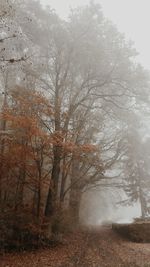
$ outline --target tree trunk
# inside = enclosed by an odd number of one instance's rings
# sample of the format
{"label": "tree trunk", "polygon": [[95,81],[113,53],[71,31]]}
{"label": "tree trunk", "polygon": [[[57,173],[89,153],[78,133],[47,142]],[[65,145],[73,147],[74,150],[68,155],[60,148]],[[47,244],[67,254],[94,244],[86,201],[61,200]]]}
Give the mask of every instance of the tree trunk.
{"label": "tree trunk", "polygon": [[73,189],[72,191],[71,189],[70,202],[70,212],[74,222],[74,224],[76,227],[79,223],[79,214],[80,208],[81,192],[79,190],[75,189]]}
{"label": "tree trunk", "polygon": [[80,208],[81,192],[79,183],[76,183],[77,179],[78,179],[80,170],[79,167],[79,162],[77,160],[73,159],[72,166],[72,173],[71,184],[70,199],[70,203],[69,203],[71,215],[72,216],[74,220],[74,224],[77,225],[78,225],[79,221],[79,210]]}
{"label": "tree trunk", "polygon": [[139,175],[138,179],[139,193],[139,198],[141,210],[141,217],[144,219],[146,216],[146,209],[147,209],[146,205],[146,201],[145,201],[143,192],[142,187],[141,178],[143,175],[141,171],[140,165],[138,163],[138,169]]}
{"label": "tree trunk", "polygon": [[[1,205],[3,201],[2,198],[2,188],[3,184],[2,180],[3,174],[3,156],[5,148],[5,142],[3,138],[0,142],[0,151],[1,155],[0,164],[0,205]],[[7,99],[8,83],[8,71],[6,74],[5,85],[4,90],[3,94],[4,92],[4,97],[2,107],[2,113],[4,113],[7,106]],[[6,130],[6,120],[3,118],[0,123],[0,131],[1,129],[4,133]]]}
{"label": "tree trunk", "polygon": [[[53,214],[55,210],[58,193],[58,185],[60,173],[61,154],[61,149],[60,145],[54,145],[53,148],[53,166],[52,171],[51,180],[48,193],[46,204],[45,212],[45,216],[49,217]],[[59,92],[60,88],[58,84],[59,78],[59,70],[56,74],[56,78],[55,95],[55,130],[54,134],[56,134],[56,138],[57,138],[57,134],[59,135],[58,138],[59,139],[60,138],[61,124],[61,112]]]}
{"label": "tree trunk", "polygon": [[15,210],[17,210],[21,208],[22,208],[23,202],[24,186],[26,177],[26,173],[25,169],[20,169],[19,172],[20,172],[19,174],[17,186],[15,200]]}
{"label": "tree trunk", "polygon": [[57,200],[58,192],[58,184],[60,172],[60,164],[61,160],[60,155],[60,147],[54,147],[54,158],[52,172],[51,178],[51,182],[49,188],[48,195],[46,203],[45,214],[45,216],[49,217],[50,216],[54,213],[55,208]]}
{"label": "tree trunk", "polygon": [[141,210],[141,217],[144,219],[146,216],[146,204],[145,200],[143,196],[143,193],[140,185],[139,190],[139,198]]}

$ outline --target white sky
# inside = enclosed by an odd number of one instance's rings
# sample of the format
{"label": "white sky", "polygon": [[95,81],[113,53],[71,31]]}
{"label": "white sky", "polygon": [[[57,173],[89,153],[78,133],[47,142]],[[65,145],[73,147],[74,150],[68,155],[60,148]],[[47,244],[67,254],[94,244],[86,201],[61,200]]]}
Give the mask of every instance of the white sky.
{"label": "white sky", "polygon": [[[144,67],[150,69],[150,0],[96,0],[95,2],[100,3],[102,7],[104,15],[113,21],[117,26],[119,31],[125,33],[127,39],[130,39],[134,41],[136,49],[140,53],[139,57],[139,61],[143,64]],[[57,11],[58,14],[63,17],[66,18],[69,12],[69,7],[74,7],[86,4],[90,1],[86,0],[41,0],[44,4],[48,4]]]}

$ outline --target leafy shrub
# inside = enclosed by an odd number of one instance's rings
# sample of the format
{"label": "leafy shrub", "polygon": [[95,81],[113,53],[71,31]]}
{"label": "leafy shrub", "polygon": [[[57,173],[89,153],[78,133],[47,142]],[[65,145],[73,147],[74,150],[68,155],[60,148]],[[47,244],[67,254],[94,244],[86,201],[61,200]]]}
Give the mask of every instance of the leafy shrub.
{"label": "leafy shrub", "polygon": [[50,244],[50,241],[45,234],[45,230],[43,230],[42,226],[37,217],[30,214],[30,213],[24,211],[20,212],[8,211],[6,212],[1,214],[0,217],[0,237],[1,235],[0,243],[0,249],[9,250],[15,250],[13,249],[19,250],[35,248],[46,244]]}
{"label": "leafy shrub", "polygon": [[136,221],[136,222],[129,224],[112,224],[112,229],[118,233],[126,238],[130,239],[130,240],[135,242],[150,243],[150,222],[148,221]]}

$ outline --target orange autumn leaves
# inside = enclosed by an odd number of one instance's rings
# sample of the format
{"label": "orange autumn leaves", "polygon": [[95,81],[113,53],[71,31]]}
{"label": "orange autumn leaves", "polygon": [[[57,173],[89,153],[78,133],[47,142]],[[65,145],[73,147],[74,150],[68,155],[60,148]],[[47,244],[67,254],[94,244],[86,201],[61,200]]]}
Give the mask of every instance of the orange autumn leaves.
{"label": "orange autumn leaves", "polygon": [[[69,156],[73,154],[79,157],[82,155],[95,152],[97,149],[95,145],[89,144],[77,144],[72,141],[74,133],[73,131],[67,133],[62,130],[60,131],[55,131],[53,124],[55,113],[47,98],[39,92],[18,87],[11,92],[8,100],[6,105],[1,114],[1,120],[4,120],[6,124],[6,127],[10,134],[4,137],[8,143],[11,149],[13,142],[16,146],[11,150],[11,154],[13,149],[18,152],[18,157],[21,153],[25,154],[29,153],[29,156],[31,156],[32,151],[31,147],[40,146],[47,146],[47,155],[52,156],[52,150],[53,146],[59,146],[61,149],[61,153]],[[45,122],[49,121],[48,128]]]}

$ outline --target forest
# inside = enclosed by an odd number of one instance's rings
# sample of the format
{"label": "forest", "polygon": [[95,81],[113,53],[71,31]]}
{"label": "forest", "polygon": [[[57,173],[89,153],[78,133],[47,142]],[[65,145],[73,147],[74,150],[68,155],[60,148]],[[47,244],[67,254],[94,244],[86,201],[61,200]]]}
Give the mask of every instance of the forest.
{"label": "forest", "polygon": [[94,3],[71,10],[68,20],[60,18],[52,8],[43,6],[39,1],[31,0],[0,0],[0,249],[14,249],[43,246],[51,243],[54,239],[58,239],[59,233],[67,233],[78,228],[80,221],[80,208],[82,199],[90,198],[90,193],[106,188],[124,190],[127,199],[120,200],[120,205],[131,205],[138,202],[140,206],[141,218],[148,218],[150,211],[150,167],[149,163],[150,153],[149,117],[150,113],[150,73],[136,60],[137,52],[132,42],[126,40],[125,36],[117,30],[116,26],[105,17],[100,6]]}

